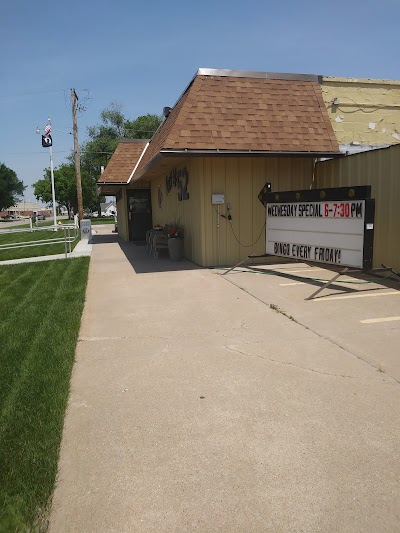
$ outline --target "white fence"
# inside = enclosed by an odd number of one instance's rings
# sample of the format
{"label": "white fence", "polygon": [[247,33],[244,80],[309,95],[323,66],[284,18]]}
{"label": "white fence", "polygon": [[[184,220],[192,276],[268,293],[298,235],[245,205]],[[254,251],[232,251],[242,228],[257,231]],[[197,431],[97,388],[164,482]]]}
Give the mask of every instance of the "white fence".
{"label": "white fence", "polygon": [[0,253],[4,250],[16,249],[64,243],[65,257],[68,258],[68,253],[72,253],[72,244],[78,237],[79,233],[78,226],[73,224],[68,225],[48,226],[16,229],[8,229],[0,230],[0,235],[10,235],[24,233],[30,233],[39,231],[41,232],[46,231],[53,232],[53,236],[46,239],[33,240],[13,243],[0,244]]}

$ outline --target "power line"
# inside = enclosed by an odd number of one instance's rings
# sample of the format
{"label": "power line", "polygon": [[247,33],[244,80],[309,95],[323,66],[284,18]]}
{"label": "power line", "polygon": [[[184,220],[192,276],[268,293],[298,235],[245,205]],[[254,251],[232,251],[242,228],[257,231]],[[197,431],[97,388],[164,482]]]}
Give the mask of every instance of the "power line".
{"label": "power line", "polygon": [[59,92],[63,92],[66,90],[62,89],[55,89],[53,90],[39,91],[35,91],[23,93],[6,95],[1,95],[0,93],[0,98],[22,98],[26,96],[34,96],[38,95],[49,94]]}

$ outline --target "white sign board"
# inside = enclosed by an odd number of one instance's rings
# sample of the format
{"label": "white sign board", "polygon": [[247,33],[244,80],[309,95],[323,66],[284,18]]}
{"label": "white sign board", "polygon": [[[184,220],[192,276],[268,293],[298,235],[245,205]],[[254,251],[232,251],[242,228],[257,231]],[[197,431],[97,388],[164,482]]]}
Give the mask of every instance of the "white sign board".
{"label": "white sign board", "polygon": [[300,260],[363,268],[363,258],[365,222],[365,200],[269,203],[266,206],[266,253]]}

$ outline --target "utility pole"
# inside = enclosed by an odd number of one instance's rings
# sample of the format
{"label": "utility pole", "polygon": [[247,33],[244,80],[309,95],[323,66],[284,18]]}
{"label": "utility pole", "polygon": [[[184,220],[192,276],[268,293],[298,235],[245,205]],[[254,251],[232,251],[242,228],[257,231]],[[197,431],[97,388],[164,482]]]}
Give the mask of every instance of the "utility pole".
{"label": "utility pole", "polygon": [[83,219],[83,211],[82,188],[81,182],[80,161],[80,154],[78,140],[78,134],[77,115],[76,117],[77,109],[77,105],[78,97],[75,91],[75,89],[71,89],[72,109],[73,126],[74,146],[75,163],[76,177],[77,195],[78,213],[79,221]]}

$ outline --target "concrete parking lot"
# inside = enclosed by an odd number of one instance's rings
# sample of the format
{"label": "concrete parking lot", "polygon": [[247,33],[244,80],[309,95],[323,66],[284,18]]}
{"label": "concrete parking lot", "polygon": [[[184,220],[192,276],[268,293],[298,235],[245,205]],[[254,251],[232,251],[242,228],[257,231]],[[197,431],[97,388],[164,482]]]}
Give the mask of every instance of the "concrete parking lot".
{"label": "concrete parking lot", "polygon": [[[366,284],[342,290],[335,287],[313,301],[304,300],[316,287],[302,284],[301,276],[325,278],[330,274],[302,264],[279,265],[280,273],[238,269],[224,277],[219,270],[198,269],[192,264],[149,259],[144,247],[119,242],[109,229],[100,229],[94,240],[88,288],[63,437],[58,484],[53,499],[50,532],[244,532],[395,532],[400,530],[400,389],[398,372],[400,299],[398,285]],[[361,322],[389,317],[391,321]]]}
{"label": "concrete parking lot", "polygon": [[299,263],[289,263],[267,266],[255,265],[247,267],[240,267],[225,275],[227,269],[217,270],[223,278],[270,305],[277,307],[277,311],[293,318],[299,323],[370,364],[382,372],[386,373],[400,382],[400,279],[393,275],[389,277],[390,272],[366,276],[352,275],[342,276],[329,288],[325,289],[310,301],[305,300],[335,274],[335,270]]}

